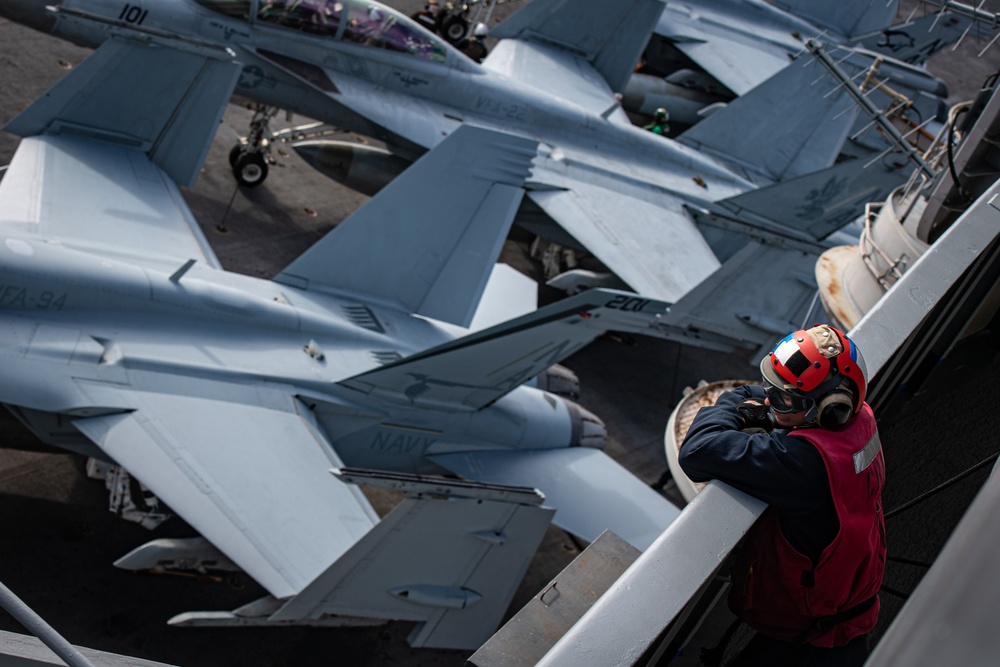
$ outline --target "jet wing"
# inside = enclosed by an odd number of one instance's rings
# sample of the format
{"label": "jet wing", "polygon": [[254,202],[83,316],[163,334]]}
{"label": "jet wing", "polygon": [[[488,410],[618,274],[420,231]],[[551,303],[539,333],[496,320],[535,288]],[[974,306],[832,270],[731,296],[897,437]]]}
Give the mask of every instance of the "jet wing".
{"label": "jet wing", "polygon": [[187,395],[135,392],[126,395],[134,411],[75,420],[73,424],[274,596],[282,599],[300,592],[377,523],[377,515],[357,487],[330,478],[329,469],[343,465],[302,405],[292,397],[258,387],[256,404],[236,403]]}
{"label": "jet wing", "polygon": [[546,504],[558,508],[552,523],[591,542],[608,528],[640,550],[648,547],[681,511],[600,450],[588,448],[563,448],[552,450],[469,452],[447,454],[430,457],[433,461],[463,477],[480,482],[519,485],[537,488],[546,495]]}
{"label": "jet wing", "polygon": [[164,33],[144,31],[141,37],[108,40],[64,78],[4,127],[5,131],[24,137],[44,134],[84,137],[109,144],[133,148],[145,154],[175,182],[182,185],[194,185],[241,68],[228,49],[192,39],[181,39]]}
{"label": "jet wing", "polygon": [[0,229],[27,231],[63,244],[106,256],[139,258],[175,268],[185,261],[195,259],[218,269],[220,264],[174,183],[142,153],[132,149],[63,135],[43,135],[22,140],[0,185]]}
{"label": "jet wing", "polygon": [[172,268],[192,258],[218,268],[219,263],[189,211],[175,184],[194,184],[240,70],[228,49],[149,33],[140,41],[110,39],[2,129],[24,137],[0,186],[0,225],[107,256],[138,258]]}
{"label": "jet wing", "polygon": [[726,43],[714,36],[702,41],[688,41],[677,43],[676,47],[737,95],[743,95],[760,83],[778,72],[790,62],[786,52],[775,52],[757,45],[734,42]]}
{"label": "jet wing", "polygon": [[787,33],[775,34],[767,22],[754,22],[751,36],[746,30],[731,27],[731,17],[720,13],[713,13],[711,7],[695,7],[685,3],[670,2],[661,15],[654,32],[669,41],[678,49],[738,96],[742,95],[782,69],[789,63],[789,48],[795,49],[795,42]]}
{"label": "jet wing", "polygon": [[670,302],[676,301],[719,267],[719,262],[692,220],[676,199],[664,194],[648,192],[644,198],[620,191],[618,182],[611,183],[594,173],[564,174],[536,167],[535,178],[546,183],[545,189],[530,190],[527,195],[577,241],[636,292]]}

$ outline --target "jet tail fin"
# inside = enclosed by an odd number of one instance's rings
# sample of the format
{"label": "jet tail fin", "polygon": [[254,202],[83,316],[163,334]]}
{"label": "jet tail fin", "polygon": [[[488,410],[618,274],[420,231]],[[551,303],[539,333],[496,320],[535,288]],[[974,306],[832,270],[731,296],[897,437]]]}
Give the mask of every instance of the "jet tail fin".
{"label": "jet tail fin", "polygon": [[[6,125],[4,130],[23,137],[45,134],[83,137],[142,151],[179,185],[193,186],[240,72],[232,52],[224,48],[162,36],[147,35],[147,41],[170,48],[152,48],[147,44],[119,38],[110,39],[44,95]],[[106,104],[109,99],[117,100],[114,105]]]}
{"label": "jet tail fin", "polygon": [[360,294],[411,312],[462,326],[469,326],[524,192],[522,187],[538,149],[534,141],[464,124],[422,157],[357,211],[282,271],[274,281],[305,289]]}
{"label": "jet tail fin", "polygon": [[848,38],[882,29],[889,25],[898,11],[899,0],[842,0],[838,2],[817,2],[813,0],[776,0],[773,4],[779,8],[818,25],[825,29]]}
{"label": "jet tail fin", "polygon": [[709,154],[756,180],[761,178],[771,182],[787,180],[831,166],[840,151],[858,113],[856,104],[813,57],[803,56],[746,94],[738,98],[679,136],[678,140],[688,146]]}
{"label": "jet tail fin", "polygon": [[513,14],[490,32],[491,36],[501,39],[533,40],[565,49],[582,56],[601,74],[614,91],[622,91],[638,60],[664,8],[663,0],[619,0],[611,5],[600,0],[535,0]]}
{"label": "jet tail fin", "polygon": [[333,473],[350,483],[372,484],[403,491],[410,495],[336,562],[267,620],[276,623],[303,623],[329,615],[418,621],[408,640],[411,646],[474,649],[486,641],[498,626],[555,512],[541,505],[544,497],[535,489],[342,468]]}

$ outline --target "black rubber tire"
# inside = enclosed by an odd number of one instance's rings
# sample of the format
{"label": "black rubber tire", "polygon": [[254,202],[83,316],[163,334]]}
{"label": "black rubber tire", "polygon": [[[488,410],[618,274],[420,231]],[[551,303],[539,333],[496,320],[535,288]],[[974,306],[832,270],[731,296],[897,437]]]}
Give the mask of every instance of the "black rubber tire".
{"label": "black rubber tire", "polygon": [[243,149],[243,144],[237,143],[231,150],[228,157],[230,166],[235,168],[235,164]]}
{"label": "black rubber tire", "polygon": [[466,37],[468,30],[468,22],[461,16],[451,16],[441,25],[440,32],[445,40],[452,44],[456,44]]}
{"label": "black rubber tire", "polygon": [[235,164],[233,166],[233,173],[239,185],[246,187],[256,187],[263,183],[267,177],[268,171],[268,165],[263,155],[259,153],[246,153],[236,158]]}

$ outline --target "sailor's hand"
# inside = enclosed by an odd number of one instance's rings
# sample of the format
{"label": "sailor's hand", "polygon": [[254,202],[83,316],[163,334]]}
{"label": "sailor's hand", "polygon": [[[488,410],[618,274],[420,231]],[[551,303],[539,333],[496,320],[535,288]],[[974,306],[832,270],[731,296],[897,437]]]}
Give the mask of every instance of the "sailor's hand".
{"label": "sailor's hand", "polygon": [[762,400],[755,398],[747,398],[740,402],[736,407],[737,411],[740,415],[744,424],[742,431],[752,433],[770,433],[774,426],[769,407]]}

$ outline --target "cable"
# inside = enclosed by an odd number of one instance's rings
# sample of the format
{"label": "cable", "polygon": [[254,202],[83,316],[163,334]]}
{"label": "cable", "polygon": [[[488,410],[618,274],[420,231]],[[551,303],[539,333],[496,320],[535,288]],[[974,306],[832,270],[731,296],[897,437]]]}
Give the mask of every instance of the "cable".
{"label": "cable", "polygon": [[948,127],[948,140],[946,143],[946,154],[948,163],[949,173],[957,190],[966,203],[970,203],[973,201],[971,196],[960,182],[955,168],[954,159],[954,131],[959,117],[968,111],[970,107],[962,107],[955,115]]}
{"label": "cable", "polygon": [[887,586],[883,584],[880,588],[880,590],[890,594],[901,599],[905,601],[909,599],[910,595],[897,590]]}
{"label": "cable", "polygon": [[902,564],[915,566],[927,569],[931,568],[931,564],[902,557],[887,555],[886,558],[887,561],[896,562]]}
{"label": "cable", "polygon": [[898,514],[910,508],[931,496],[960,481],[972,473],[993,462],[1000,456],[1000,452],[997,452],[956,476],[950,479],[894,509],[886,513],[884,518],[887,520],[893,516]]}

